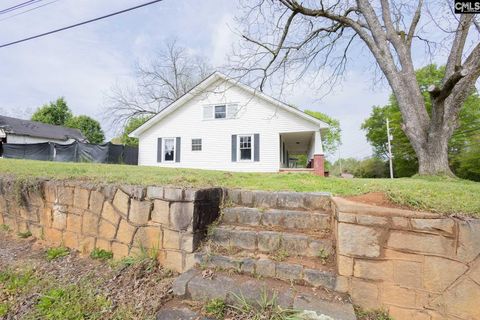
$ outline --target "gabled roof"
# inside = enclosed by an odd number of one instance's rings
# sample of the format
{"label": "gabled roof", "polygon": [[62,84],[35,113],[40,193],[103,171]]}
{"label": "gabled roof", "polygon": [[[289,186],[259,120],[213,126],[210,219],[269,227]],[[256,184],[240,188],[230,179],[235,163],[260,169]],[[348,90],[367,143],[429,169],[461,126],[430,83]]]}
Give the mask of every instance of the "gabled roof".
{"label": "gabled roof", "polygon": [[39,122],[26,120],[3,116],[0,115],[0,129],[4,131],[5,133],[10,134],[20,135],[34,137],[49,139],[62,140],[74,139],[82,142],[86,141],[86,139],[80,130],[66,127],[47,124]]}
{"label": "gabled roof", "polygon": [[253,95],[271,103],[283,109],[309,121],[316,124],[321,128],[328,128],[329,126],[324,122],[300,110],[263,93],[228,76],[217,71],[213,73],[202,81],[189,91],[162,110],[157,114],[135,130],[129,134],[129,136],[139,138],[137,137],[169,114],[173,112],[180,107],[217,81],[220,80],[239,87]]}

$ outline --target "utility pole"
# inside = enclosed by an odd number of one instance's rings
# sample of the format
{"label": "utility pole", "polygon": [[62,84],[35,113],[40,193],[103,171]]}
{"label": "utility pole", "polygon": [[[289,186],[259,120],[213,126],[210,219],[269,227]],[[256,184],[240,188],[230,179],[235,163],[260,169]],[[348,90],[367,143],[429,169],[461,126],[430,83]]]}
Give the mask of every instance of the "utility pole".
{"label": "utility pole", "polygon": [[392,159],[391,142],[393,139],[392,135],[390,133],[389,123],[389,119],[388,118],[386,119],[387,131],[388,150],[389,164],[390,174],[390,178],[393,179],[393,168]]}

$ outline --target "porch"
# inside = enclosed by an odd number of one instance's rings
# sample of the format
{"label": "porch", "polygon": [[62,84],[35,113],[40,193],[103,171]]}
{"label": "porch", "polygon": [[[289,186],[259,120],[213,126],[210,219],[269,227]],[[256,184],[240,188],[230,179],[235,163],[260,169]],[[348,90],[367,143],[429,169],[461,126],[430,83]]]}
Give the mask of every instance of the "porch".
{"label": "porch", "polygon": [[322,147],[320,130],[316,131],[292,132],[284,133],[280,133],[280,172],[300,172],[313,173],[321,176],[325,176],[324,165],[324,156]]}

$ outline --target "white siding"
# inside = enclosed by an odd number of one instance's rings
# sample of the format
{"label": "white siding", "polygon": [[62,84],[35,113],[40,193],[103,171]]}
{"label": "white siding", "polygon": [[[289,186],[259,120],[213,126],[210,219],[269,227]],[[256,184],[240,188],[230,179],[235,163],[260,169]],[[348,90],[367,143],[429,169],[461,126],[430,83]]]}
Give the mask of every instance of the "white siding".
{"label": "white siding", "polygon": [[[139,142],[139,165],[209,169],[233,171],[268,172],[275,172],[279,170],[280,164],[280,145],[279,134],[287,132],[318,131],[320,126],[256,97],[251,95],[239,87],[230,85],[226,88],[218,82],[203,93],[197,96],[155,124],[140,135]],[[252,134],[260,134],[260,162],[231,162],[231,135]],[[157,163],[157,139],[165,137],[181,137],[181,161],[177,163]],[[237,103],[239,111],[236,119],[221,119],[203,120],[203,108],[206,104]],[[191,151],[191,139],[202,138],[202,151]]]}
{"label": "white siding", "polygon": [[10,134],[7,133],[7,143],[20,144],[31,144],[48,142],[52,142],[60,144],[69,144],[75,141],[74,139],[63,140],[59,140],[43,138],[33,137],[20,135]]}

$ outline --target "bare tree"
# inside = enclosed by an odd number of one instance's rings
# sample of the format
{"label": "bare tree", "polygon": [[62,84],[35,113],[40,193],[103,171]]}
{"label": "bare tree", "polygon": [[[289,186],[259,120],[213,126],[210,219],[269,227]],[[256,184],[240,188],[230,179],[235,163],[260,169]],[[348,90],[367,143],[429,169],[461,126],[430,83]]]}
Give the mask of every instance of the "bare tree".
{"label": "bare tree", "polygon": [[[459,112],[466,98],[475,88],[475,84],[480,75],[480,58],[479,25],[472,14],[453,15],[450,0],[446,8],[437,2],[381,0],[374,1],[362,0],[302,0],[254,0],[244,3],[245,13],[239,20],[243,24],[242,36],[245,41],[237,53],[236,70],[256,75],[261,90],[269,79],[283,75],[282,83],[287,80],[295,81],[309,71],[320,72],[328,71],[330,76],[321,82],[334,84],[344,73],[348,55],[354,48],[356,55],[360,55],[359,43],[369,52],[391,87],[400,107],[403,119],[402,128],[409,139],[418,157],[420,174],[444,174],[453,175],[448,165],[447,144],[454,130],[458,125]],[[416,81],[412,48],[423,44],[430,53],[442,56],[443,49],[446,57],[446,73],[441,83],[431,85],[428,90],[432,103],[431,111],[427,111],[422,90]],[[438,38],[440,32],[443,38]]]}
{"label": "bare tree", "polygon": [[167,43],[164,51],[160,52],[158,56],[153,60],[146,64],[137,64],[136,69],[137,78],[135,86],[131,87],[123,86],[118,84],[112,87],[111,91],[107,98],[106,114],[112,125],[124,125],[128,120],[132,118],[153,116],[183,95],[199,82],[207,76],[211,71],[209,66],[201,57],[191,54],[186,48],[182,47],[175,40]]}

